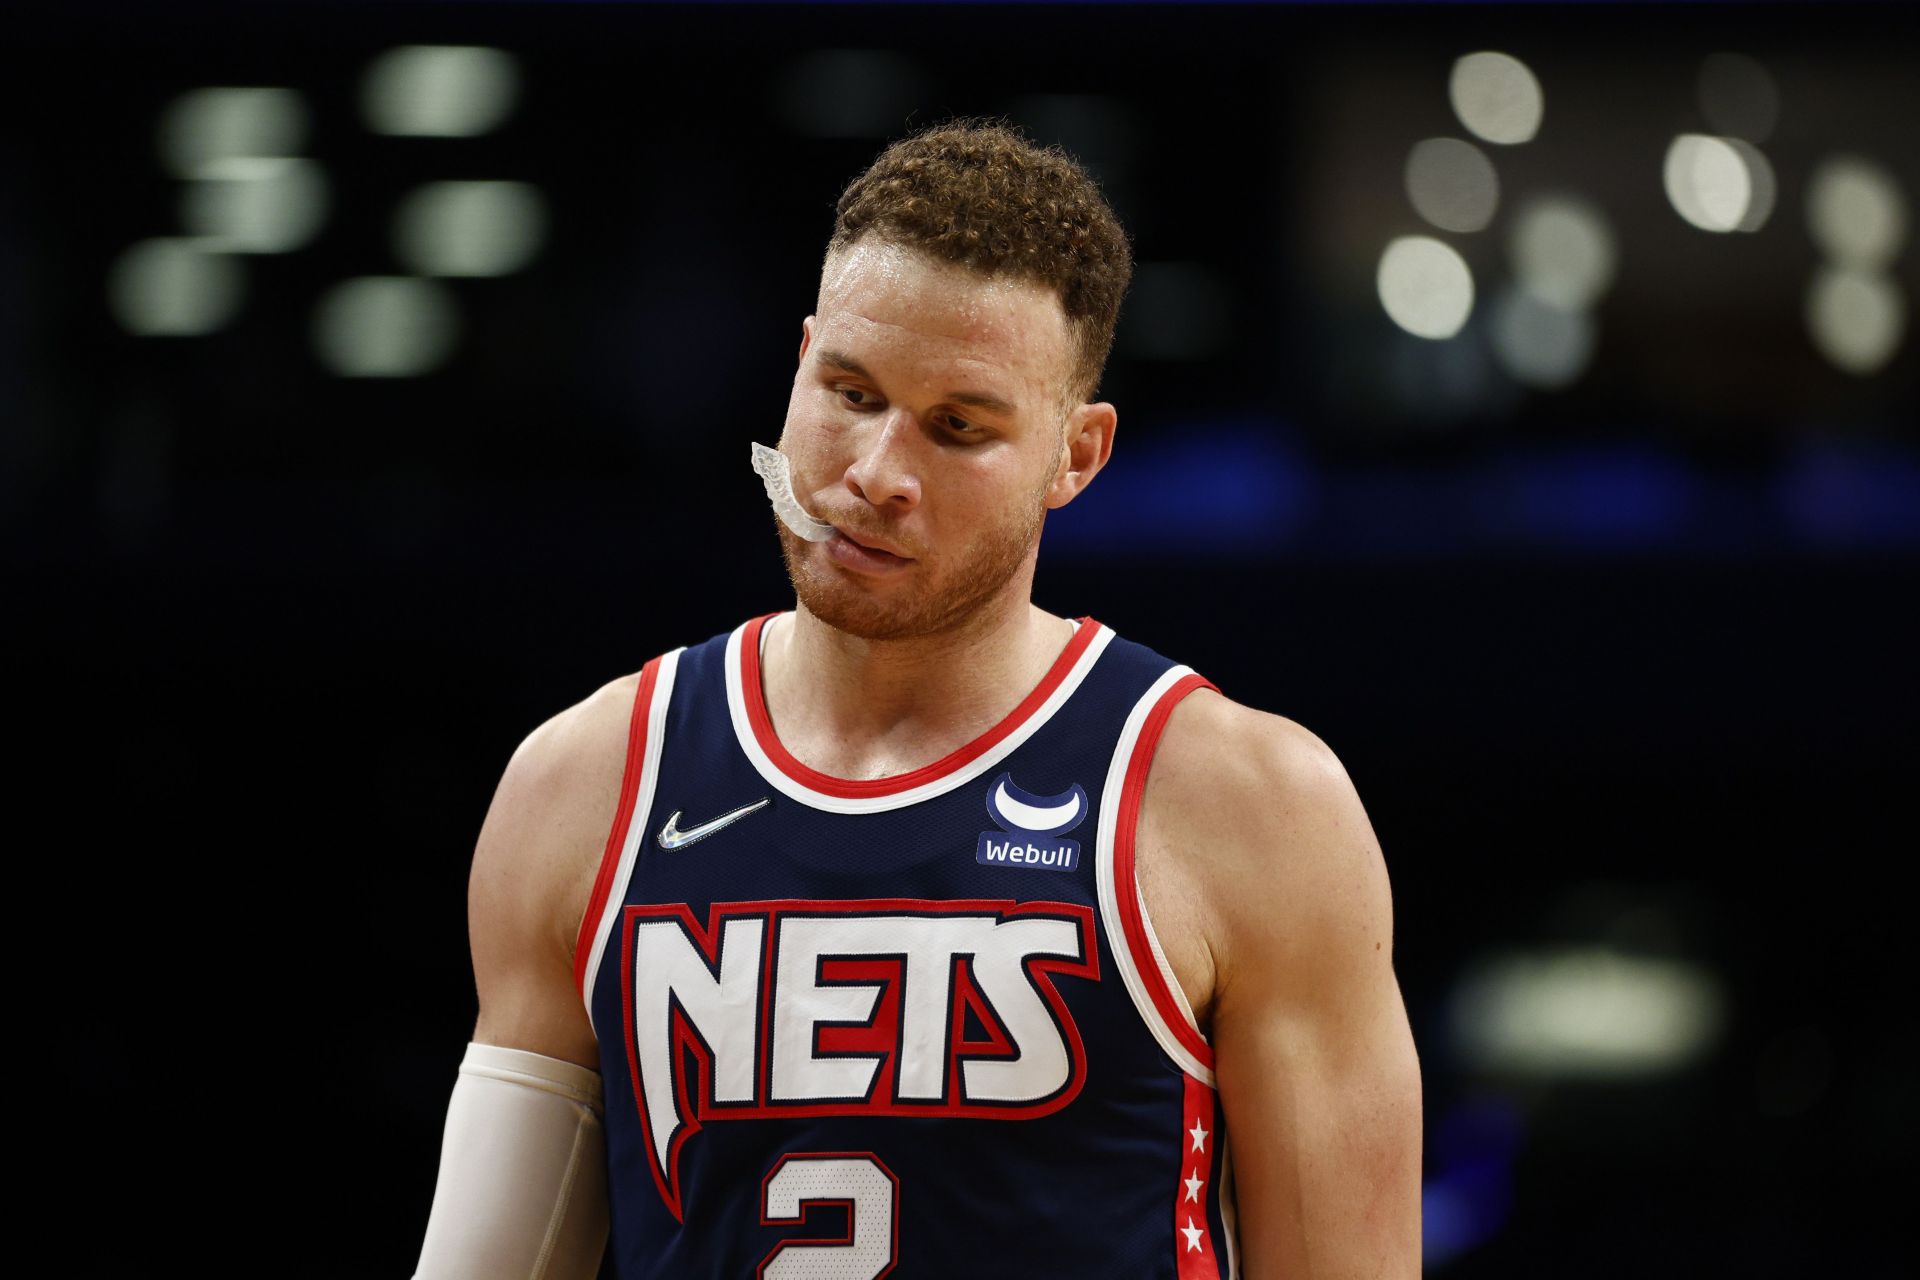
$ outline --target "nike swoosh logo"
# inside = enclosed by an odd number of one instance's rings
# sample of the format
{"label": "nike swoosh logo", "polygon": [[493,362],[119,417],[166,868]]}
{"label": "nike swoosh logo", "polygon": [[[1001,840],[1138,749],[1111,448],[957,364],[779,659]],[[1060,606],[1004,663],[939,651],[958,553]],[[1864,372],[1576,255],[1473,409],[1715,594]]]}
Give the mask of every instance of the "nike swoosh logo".
{"label": "nike swoosh logo", "polygon": [[673,850],[692,844],[767,805],[771,797],[764,798],[724,814],[717,818],[684,831],[680,830],[677,825],[682,811],[675,811],[658,833],[657,840],[662,849]]}

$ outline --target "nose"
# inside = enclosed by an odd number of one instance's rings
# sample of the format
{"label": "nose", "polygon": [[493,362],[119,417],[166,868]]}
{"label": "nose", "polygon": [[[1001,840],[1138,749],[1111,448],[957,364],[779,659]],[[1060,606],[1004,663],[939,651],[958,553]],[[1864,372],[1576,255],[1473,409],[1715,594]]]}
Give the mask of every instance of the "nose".
{"label": "nose", "polygon": [[845,472],[845,482],[849,490],[874,506],[891,508],[897,512],[910,510],[919,503],[921,491],[913,444],[918,435],[909,413],[902,408],[871,416],[856,456]]}

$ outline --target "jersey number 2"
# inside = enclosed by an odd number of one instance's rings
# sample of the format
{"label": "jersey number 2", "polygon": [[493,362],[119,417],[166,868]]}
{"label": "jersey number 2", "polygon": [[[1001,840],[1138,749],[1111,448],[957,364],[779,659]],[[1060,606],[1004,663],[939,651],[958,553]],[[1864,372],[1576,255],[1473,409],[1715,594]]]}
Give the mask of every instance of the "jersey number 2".
{"label": "jersey number 2", "polygon": [[898,1182],[892,1173],[871,1153],[794,1153],[782,1157],[764,1179],[761,1200],[761,1224],[804,1224],[810,1206],[845,1206],[848,1231],[843,1239],[790,1239],[773,1248],[755,1272],[759,1280],[877,1280],[893,1271],[898,1259]]}

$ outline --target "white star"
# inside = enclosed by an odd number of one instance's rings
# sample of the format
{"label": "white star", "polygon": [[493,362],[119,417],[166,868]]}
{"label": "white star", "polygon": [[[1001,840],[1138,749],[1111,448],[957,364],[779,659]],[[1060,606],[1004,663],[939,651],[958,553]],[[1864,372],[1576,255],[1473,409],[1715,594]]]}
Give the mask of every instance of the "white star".
{"label": "white star", "polygon": [[1197,1119],[1194,1128],[1187,1131],[1193,1142],[1193,1152],[1204,1152],[1206,1140],[1210,1135],[1208,1131],[1203,1128]]}
{"label": "white star", "polygon": [[1199,1177],[1197,1171],[1183,1182],[1187,1190],[1185,1199],[1198,1203],[1199,1189],[1204,1185],[1204,1180]]}
{"label": "white star", "polygon": [[1187,1251],[1200,1251],[1200,1238],[1204,1233],[1204,1229],[1196,1228],[1193,1224],[1193,1220],[1190,1215],[1187,1220],[1188,1225],[1180,1229],[1181,1233],[1187,1237]]}

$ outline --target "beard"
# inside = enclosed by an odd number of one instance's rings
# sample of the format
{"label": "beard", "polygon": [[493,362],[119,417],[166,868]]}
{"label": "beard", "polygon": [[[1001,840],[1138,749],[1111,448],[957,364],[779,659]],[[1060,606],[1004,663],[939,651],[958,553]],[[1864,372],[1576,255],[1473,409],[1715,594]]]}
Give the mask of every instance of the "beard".
{"label": "beard", "polygon": [[1044,483],[1032,497],[1020,521],[990,530],[971,546],[963,563],[940,578],[930,577],[924,561],[908,572],[918,579],[901,590],[868,591],[855,576],[828,564],[820,564],[812,546],[775,520],[787,572],[800,602],[809,612],[836,629],[869,641],[901,640],[955,630],[999,594],[1018,572],[1039,537],[1045,518]]}

